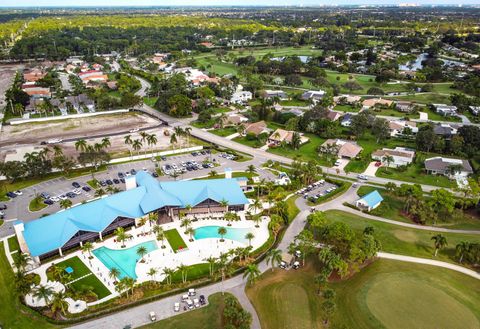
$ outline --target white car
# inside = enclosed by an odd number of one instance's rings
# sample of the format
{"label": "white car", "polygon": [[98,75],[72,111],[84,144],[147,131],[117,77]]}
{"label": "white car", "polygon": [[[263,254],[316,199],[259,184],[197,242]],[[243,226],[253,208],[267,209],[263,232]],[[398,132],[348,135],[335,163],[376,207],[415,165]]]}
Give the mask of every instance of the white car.
{"label": "white car", "polygon": [[195,289],[192,288],[188,290],[188,295],[191,296],[195,296],[196,294]]}
{"label": "white car", "polygon": [[57,197],[61,200],[67,200],[68,198],[66,195],[62,194],[63,195],[60,195]]}
{"label": "white car", "polygon": [[200,304],[198,299],[194,299],[193,301],[195,308],[201,307],[200,306]]}
{"label": "white car", "polygon": [[360,174],[356,177],[359,179],[364,180],[368,180],[368,177],[366,175]]}
{"label": "white car", "polygon": [[79,189],[74,189],[72,192],[77,195],[83,194],[82,193],[80,189]]}
{"label": "white car", "polygon": [[19,190],[12,192],[18,196],[24,195],[23,194],[23,192]]}
{"label": "white car", "polygon": [[184,302],[189,299],[189,298],[188,294],[184,294],[182,297],[182,301],[184,301]]}
{"label": "white car", "polygon": [[174,312],[179,312],[180,310],[180,304],[179,302],[175,302],[174,305]]}
{"label": "white car", "polygon": [[152,322],[156,321],[156,316],[155,312],[151,311],[149,314],[150,319]]}
{"label": "white car", "polygon": [[4,216],[6,214],[2,211],[0,211],[0,216]]}
{"label": "white car", "polygon": [[333,165],[337,166],[341,165],[342,162],[340,160],[336,160],[335,164]]}
{"label": "white car", "polygon": [[60,198],[58,196],[54,196],[49,199],[52,200],[54,202],[59,202],[60,200]]}
{"label": "white car", "polygon": [[137,128],[133,128],[135,129],[132,129],[128,132],[132,133],[135,133],[139,131],[139,129]]}
{"label": "white car", "polygon": [[194,308],[194,306],[193,302],[189,299],[187,300],[186,301],[187,306],[190,310]]}

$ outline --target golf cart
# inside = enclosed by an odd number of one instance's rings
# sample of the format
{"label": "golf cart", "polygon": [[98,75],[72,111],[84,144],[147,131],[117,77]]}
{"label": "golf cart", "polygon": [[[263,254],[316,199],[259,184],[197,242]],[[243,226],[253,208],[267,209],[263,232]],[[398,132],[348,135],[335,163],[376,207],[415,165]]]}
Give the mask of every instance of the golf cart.
{"label": "golf cart", "polygon": [[155,312],[151,311],[149,314],[150,319],[152,322],[156,321],[156,316]]}

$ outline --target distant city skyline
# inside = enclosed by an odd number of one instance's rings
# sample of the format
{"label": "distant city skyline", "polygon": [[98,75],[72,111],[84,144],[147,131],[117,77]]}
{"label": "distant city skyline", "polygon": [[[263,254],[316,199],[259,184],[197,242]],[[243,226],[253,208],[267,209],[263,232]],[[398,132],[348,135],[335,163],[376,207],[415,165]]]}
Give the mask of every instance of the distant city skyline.
{"label": "distant city skyline", "polygon": [[471,5],[480,4],[479,0],[396,0],[301,0],[211,0],[206,0],[202,1],[194,0],[171,0],[167,1],[157,0],[140,0],[133,2],[130,0],[83,0],[79,1],[71,0],[1,0],[0,7],[88,7],[127,6],[131,7],[138,6],[230,6],[315,6],[350,5],[398,5],[403,4],[434,5]]}

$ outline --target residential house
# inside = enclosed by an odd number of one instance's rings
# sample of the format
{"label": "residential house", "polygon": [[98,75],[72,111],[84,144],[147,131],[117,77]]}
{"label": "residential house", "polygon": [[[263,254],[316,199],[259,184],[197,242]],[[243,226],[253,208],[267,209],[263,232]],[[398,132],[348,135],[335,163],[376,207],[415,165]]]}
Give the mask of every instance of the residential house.
{"label": "residential house", "polygon": [[67,108],[66,104],[63,100],[57,99],[52,99],[50,103],[51,103],[51,105],[59,110],[63,113],[65,113],[67,112]]}
{"label": "residential house", "polygon": [[91,82],[95,82],[106,83],[108,79],[108,76],[101,71],[93,70],[89,70],[84,72],[80,72],[78,75],[79,77],[85,85],[87,85]]}
{"label": "residential house", "polygon": [[403,120],[393,120],[388,122],[389,126],[390,132],[391,137],[396,137],[405,134],[406,130],[406,129],[410,131],[411,134],[415,134],[418,132],[418,128],[416,124],[416,122]]}
{"label": "residential house", "polygon": [[51,98],[51,93],[49,88],[40,87],[33,85],[35,84],[29,85],[24,85],[26,84],[22,85],[22,90],[26,93],[32,98]]}
{"label": "residential house", "polygon": [[425,160],[425,168],[427,173],[431,174],[442,175],[446,176],[450,178],[466,177],[474,172],[468,160],[439,157],[434,157]]}
{"label": "residential house", "polygon": [[69,64],[76,66],[79,66],[83,64],[84,62],[81,56],[72,56],[66,59],[66,63]]}
{"label": "residential house", "polygon": [[395,103],[395,107],[398,111],[406,113],[410,113],[414,108],[414,103],[406,101],[398,101],[396,102]]}
{"label": "residential house", "polygon": [[236,126],[245,122],[248,122],[248,118],[240,114],[229,114],[223,121],[223,125],[226,126]]}
{"label": "residential house", "polygon": [[246,103],[254,97],[250,91],[246,91],[240,90],[242,91],[237,91],[234,93],[232,95],[230,99],[230,103],[237,104],[244,104]]}
{"label": "residential house", "polygon": [[304,100],[309,100],[313,102],[313,103],[317,103],[318,101],[322,100],[325,95],[326,92],[322,90],[318,90],[320,91],[307,91],[302,94],[301,99]]}
{"label": "residential house", "polygon": [[189,67],[184,67],[182,68],[176,68],[172,70],[172,73],[179,73],[184,74],[187,81],[189,81],[192,85],[197,86],[203,83],[218,83],[218,79],[216,78],[212,78],[207,75],[201,71],[200,70]]}
{"label": "residential house", "polygon": [[458,107],[444,104],[432,104],[433,108],[435,109],[436,113],[440,114],[444,116],[456,116],[457,114],[457,108]]}
{"label": "residential house", "polygon": [[370,98],[372,99],[367,99],[362,102],[362,108],[363,110],[367,110],[371,108],[381,106],[386,107],[390,107],[394,102],[390,100],[379,98]]}
{"label": "residential house", "polygon": [[[413,162],[415,155],[415,151],[407,148],[397,147],[394,149],[383,148],[382,150],[378,150],[372,153],[372,159],[379,161],[384,165],[395,168],[400,166],[404,166],[408,165]],[[391,156],[392,160],[391,162],[385,160],[387,156]]]}
{"label": "residential house", "polygon": [[39,80],[40,80],[46,76],[46,73],[41,71],[40,69],[32,69],[32,70],[24,72],[23,75],[23,77],[24,81],[29,82],[35,82]]}
{"label": "residential house", "polygon": [[376,208],[381,205],[383,198],[378,191],[379,190],[374,190],[356,201],[356,207],[363,210],[370,211]]}
{"label": "residential house", "polygon": [[[290,144],[292,141],[294,133],[297,133],[294,131],[289,131],[282,129],[278,128],[272,133],[268,139],[268,144],[274,146],[278,146],[283,142]],[[304,136],[303,135],[302,133],[298,133],[300,136],[300,144],[303,144],[309,141],[309,138]]]}
{"label": "residential house", "polygon": [[337,121],[341,116],[342,115],[338,112],[334,111],[328,111],[326,115],[326,119],[327,119],[333,122],[333,121]]}
{"label": "residential house", "polygon": [[266,122],[262,120],[254,123],[243,123],[244,129],[243,135],[251,134],[257,136],[263,133],[269,133],[270,131],[267,127],[267,126]]}
{"label": "residential house", "polygon": [[435,134],[443,137],[446,139],[450,139],[453,135],[457,134],[458,128],[458,126],[444,123],[446,124],[439,124],[435,126],[434,127],[434,132]]}
{"label": "residential house", "polygon": [[333,100],[335,104],[345,105],[347,104],[352,105],[357,103],[361,101],[361,97],[360,96],[352,95],[340,95],[334,97]]}
{"label": "residential house", "polygon": [[44,102],[44,100],[43,99],[31,98],[29,104],[24,108],[25,112],[33,113],[37,112],[38,107],[40,107]]}
{"label": "residential house", "polygon": [[322,145],[322,147],[334,146],[338,148],[338,150],[337,154],[339,158],[353,159],[354,158],[364,149],[353,141],[347,141],[339,139],[327,139]]}
{"label": "residential house", "polygon": [[469,109],[472,114],[476,116],[478,116],[480,113],[480,106],[469,106]]}
{"label": "residential house", "polygon": [[280,90],[266,90],[262,92],[262,97],[266,99],[278,99],[282,101],[284,100],[288,100],[288,96],[284,91]]}

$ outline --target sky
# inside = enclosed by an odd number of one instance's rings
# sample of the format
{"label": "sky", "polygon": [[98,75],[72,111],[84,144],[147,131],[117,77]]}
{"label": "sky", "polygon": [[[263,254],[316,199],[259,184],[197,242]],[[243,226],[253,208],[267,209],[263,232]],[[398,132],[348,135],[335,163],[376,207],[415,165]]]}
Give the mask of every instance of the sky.
{"label": "sky", "polygon": [[281,6],[292,5],[296,6],[305,5],[315,6],[324,5],[363,5],[367,4],[376,5],[395,5],[405,3],[414,3],[422,5],[449,5],[472,4],[480,4],[480,0],[135,0],[41,0],[0,0],[0,7],[20,7],[25,6],[30,7],[53,6],[59,7],[78,6],[158,6],[253,6]]}

